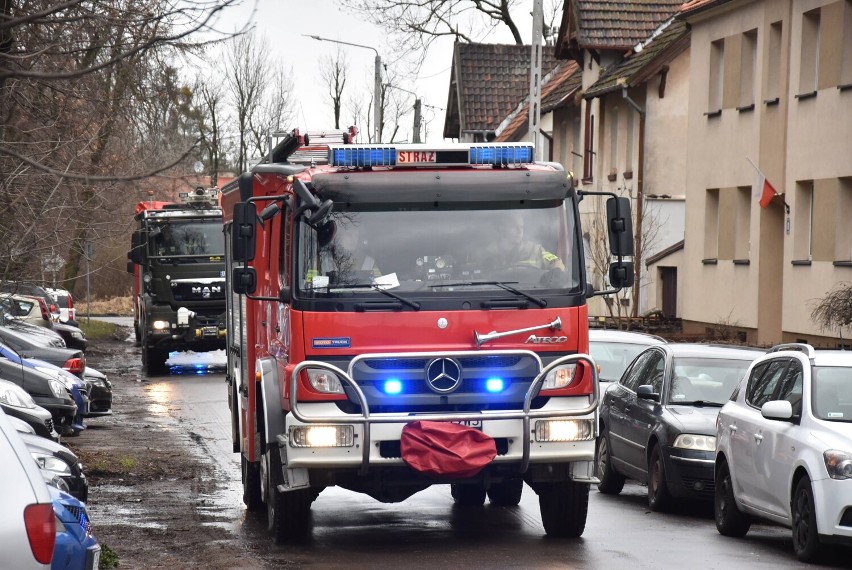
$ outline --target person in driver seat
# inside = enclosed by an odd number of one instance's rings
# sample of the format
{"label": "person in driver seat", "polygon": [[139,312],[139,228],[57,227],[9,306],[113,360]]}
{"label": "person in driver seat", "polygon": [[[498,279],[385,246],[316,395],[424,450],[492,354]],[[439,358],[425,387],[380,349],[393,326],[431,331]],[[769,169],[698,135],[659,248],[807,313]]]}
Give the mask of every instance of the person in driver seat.
{"label": "person in driver seat", "polygon": [[533,242],[525,237],[524,218],[520,212],[512,212],[498,229],[498,247],[497,256],[500,266],[507,269],[514,267],[528,267],[546,270],[555,269],[564,270],[565,266],[558,256],[548,251],[539,243]]}

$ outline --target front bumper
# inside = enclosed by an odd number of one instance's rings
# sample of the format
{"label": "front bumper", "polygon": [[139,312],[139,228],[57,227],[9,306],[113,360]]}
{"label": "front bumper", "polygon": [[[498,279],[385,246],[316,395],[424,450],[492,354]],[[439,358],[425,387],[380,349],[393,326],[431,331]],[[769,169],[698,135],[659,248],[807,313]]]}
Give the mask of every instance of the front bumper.
{"label": "front bumper", "polygon": [[[402,466],[406,465],[397,452],[403,427],[410,422],[420,420],[464,422],[481,422],[481,431],[497,441],[498,454],[492,463],[495,467],[505,465],[517,473],[525,473],[531,464],[575,464],[579,467],[570,474],[574,480],[592,483],[597,481],[590,466],[594,458],[597,427],[598,383],[595,376],[593,383],[593,395],[551,398],[541,409],[531,410],[531,404],[550,369],[584,359],[596,377],[596,367],[593,360],[586,355],[572,355],[558,359],[545,367],[531,384],[525,397],[523,409],[519,410],[425,414],[371,414],[367,400],[357,383],[347,373],[332,365],[321,362],[305,361],[295,367],[290,378],[291,410],[286,417],[285,433],[277,435],[278,442],[286,452],[287,469],[359,469],[363,475],[371,468]],[[333,372],[355,392],[362,414],[344,414],[332,403],[299,403],[297,399],[299,373],[307,367],[328,369]],[[292,435],[294,429],[318,424],[325,426],[350,426],[354,433],[352,444],[346,447],[295,447]],[[582,440],[538,441],[536,423],[547,421],[573,421]]]}
{"label": "front bumper", "polygon": [[77,412],[77,405],[71,400],[49,397],[34,396],[34,400],[36,404],[44,408],[51,413],[54,425],[54,429],[61,434],[64,431],[70,430]]}
{"label": "front bumper", "polygon": [[672,496],[686,499],[713,500],[715,492],[714,471],[714,452],[689,450],[664,446],[663,450],[666,479],[669,491]]}
{"label": "front bumper", "polygon": [[818,530],[821,538],[826,537],[828,542],[840,543],[848,545],[852,544],[852,479],[841,480],[826,478],[812,481],[812,487],[814,494],[814,499]]}
{"label": "front bumper", "polygon": [[95,381],[89,381],[87,378],[87,385],[89,393],[89,407],[85,417],[94,417],[112,415],[111,405],[112,407],[112,389]]}

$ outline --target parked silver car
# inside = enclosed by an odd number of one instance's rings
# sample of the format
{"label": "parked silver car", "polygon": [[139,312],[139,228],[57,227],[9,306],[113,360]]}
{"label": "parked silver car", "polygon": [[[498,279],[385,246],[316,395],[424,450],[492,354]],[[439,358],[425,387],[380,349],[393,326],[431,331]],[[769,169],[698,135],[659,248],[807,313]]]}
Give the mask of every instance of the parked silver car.
{"label": "parked silver car", "polygon": [[0,463],[3,475],[3,491],[0,495],[0,537],[3,567],[20,570],[49,568],[54,552],[56,537],[56,519],[50,494],[39,469],[25,445],[4,412],[0,411]]}

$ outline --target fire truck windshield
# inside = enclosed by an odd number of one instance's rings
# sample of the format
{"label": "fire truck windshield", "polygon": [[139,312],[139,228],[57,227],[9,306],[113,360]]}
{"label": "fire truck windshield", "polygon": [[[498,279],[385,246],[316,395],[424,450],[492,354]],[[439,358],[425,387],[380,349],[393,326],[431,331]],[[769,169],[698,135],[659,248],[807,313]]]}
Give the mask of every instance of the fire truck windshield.
{"label": "fire truck windshield", "polygon": [[152,242],[152,254],[157,257],[166,258],[224,256],[224,236],[220,221],[212,219],[208,221],[199,220],[185,221],[173,221],[157,224],[150,232],[153,237]]}
{"label": "fire truck windshield", "polygon": [[380,296],[375,287],[402,292],[415,292],[415,296],[441,296],[456,291],[506,294],[506,283],[519,290],[554,290],[562,294],[567,289],[575,290],[580,286],[579,254],[571,202],[549,201],[536,207],[508,208],[501,205],[453,204],[453,208],[415,205],[348,208],[339,204],[323,225],[313,229],[306,222],[300,225],[297,247],[297,271],[300,296],[310,298],[339,297],[357,295]]}

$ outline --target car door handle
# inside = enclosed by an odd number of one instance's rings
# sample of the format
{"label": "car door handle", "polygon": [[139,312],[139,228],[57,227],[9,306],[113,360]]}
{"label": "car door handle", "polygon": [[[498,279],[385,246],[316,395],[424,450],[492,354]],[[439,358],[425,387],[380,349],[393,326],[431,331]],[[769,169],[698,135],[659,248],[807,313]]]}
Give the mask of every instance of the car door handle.
{"label": "car door handle", "polygon": [[732,424],[731,423],[728,427],[728,429],[732,432],[737,432],[738,429],[736,425]]}
{"label": "car door handle", "polygon": [[760,434],[754,434],[754,438],[758,443],[761,442],[764,438],[765,437]]}

